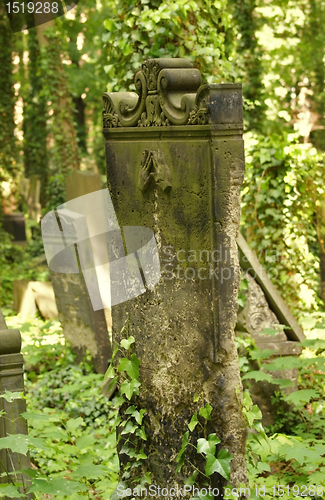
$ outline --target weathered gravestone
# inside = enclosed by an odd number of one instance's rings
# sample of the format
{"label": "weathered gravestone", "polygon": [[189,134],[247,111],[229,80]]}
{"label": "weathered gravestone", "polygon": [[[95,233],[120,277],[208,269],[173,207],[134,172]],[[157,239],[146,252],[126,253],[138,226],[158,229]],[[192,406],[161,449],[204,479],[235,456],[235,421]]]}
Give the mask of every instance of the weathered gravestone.
{"label": "weathered gravestone", "polygon": [[[111,356],[111,348],[105,316],[102,307],[96,310],[93,306],[92,301],[80,264],[77,243],[83,241],[87,243],[91,234],[91,226],[89,226],[86,213],[91,211],[86,201],[79,206],[79,197],[75,203],[71,200],[62,206],[58,207],[57,216],[52,210],[42,220],[42,233],[45,251],[49,265],[52,283],[56,299],[60,319],[65,337],[70,341],[78,362],[89,350],[95,371],[99,373],[105,373]],[[97,279],[94,275],[92,285],[96,295],[100,294]],[[87,246],[86,258],[92,263],[93,257],[91,247]],[[50,249],[54,250],[52,255]],[[81,208],[81,212],[77,209]]]}
{"label": "weathered gravestone", "polygon": [[[215,432],[222,441],[216,449],[227,448],[233,457],[231,464],[231,483],[236,484],[246,481],[245,447],[246,429],[240,402],[242,388],[234,337],[240,276],[236,242],[240,213],[239,193],[244,173],[243,123],[241,84],[211,84],[201,86],[201,74],[187,59],[153,59],[145,62],[135,77],[136,93],[104,93],[103,132],[106,139],[106,151],[108,184],[120,227],[126,232],[125,226],[145,226],[155,232],[162,272],[160,282],[152,289],[149,284],[144,294],[112,307],[113,340],[119,342],[125,333],[120,333],[128,314],[129,318],[129,334],[135,337],[135,351],[140,360],[140,394],[136,403],[148,411],[144,421],[147,438],[143,449],[148,456],[144,471],[150,471],[153,483],[168,488],[176,485],[183,486],[183,480],[194,471],[187,461],[181,474],[175,477],[175,459],[181,448],[182,438],[197,407],[192,398],[199,393],[213,408],[206,433]],[[221,491],[226,480],[214,472],[211,485]],[[188,458],[193,463],[200,463],[195,449],[190,448]],[[128,457],[120,451],[122,469]],[[195,438],[202,437],[197,426],[193,433]]]}
{"label": "weathered gravestone", "polygon": [[[20,352],[21,348],[21,338],[19,330],[8,329],[0,309],[0,395],[4,394],[6,391],[13,392],[24,392],[23,365],[23,357]],[[4,438],[12,434],[26,434],[28,433],[26,420],[20,415],[26,411],[26,403],[24,399],[15,399],[11,402],[1,397],[0,400],[0,438]],[[10,473],[16,471],[29,468],[30,464],[29,457],[21,454],[15,453],[8,449],[0,449],[0,467],[1,473],[6,472]],[[24,484],[27,491],[30,481],[26,475],[18,474],[11,475],[13,481]],[[5,475],[0,477],[0,484],[10,482],[9,478]],[[26,497],[30,500],[34,496],[30,494]],[[1,411],[5,411],[4,415],[1,415]]]}
{"label": "weathered gravestone", "polygon": [[[102,189],[102,183],[101,176],[91,171],[81,171],[77,170],[72,172],[66,179],[66,200],[69,201],[94,192],[98,191]],[[107,285],[105,277],[101,273],[97,273],[97,277],[99,289],[102,295],[106,295],[106,289]],[[103,309],[108,330],[111,331],[111,327],[112,323],[111,318],[111,312],[110,307],[106,307]],[[93,252],[100,254],[105,254],[106,249],[94,242],[93,245]],[[98,214],[94,212],[93,216],[96,220],[98,218]],[[89,220],[87,222],[91,225],[93,221]]]}
{"label": "weathered gravestone", "polygon": [[[273,354],[270,360],[280,356],[297,356],[303,351],[298,342],[306,339],[301,328],[266,273],[258,259],[245,240],[239,232],[237,239],[240,263],[245,272],[245,277],[248,281],[248,288],[244,307],[239,309],[237,318],[236,333],[244,335],[250,334],[257,346],[262,350],[270,350]],[[251,382],[250,392],[254,403],[258,405],[262,412],[264,425],[273,424],[278,405],[272,403],[272,397],[279,386],[265,381]],[[276,378],[285,378],[292,381],[294,385],[287,388],[287,392],[297,389],[297,380],[298,372],[296,368],[280,372],[274,371],[269,373]],[[266,329],[279,331],[271,336],[262,332]],[[255,370],[259,369],[257,362],[251,361],[251,368]],[[277,325],[283,325],[287,328],[283,330]]]}

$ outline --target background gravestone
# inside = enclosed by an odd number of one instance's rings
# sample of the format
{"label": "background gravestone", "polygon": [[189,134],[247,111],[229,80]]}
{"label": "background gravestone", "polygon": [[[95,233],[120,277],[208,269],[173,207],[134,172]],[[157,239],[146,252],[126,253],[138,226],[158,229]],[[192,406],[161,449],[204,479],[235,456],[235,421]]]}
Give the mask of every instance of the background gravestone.
{"label": "background gravestone", "polygon": [[[85,356],[87,349],[90,353],[95,371],[99,373],[105,373],[111,356],[111,346],[105,317],[103,309],[94,311],[84,277],[79,264],[79,272],[73,273],[64,271],[64,261],[59,255],[59,266],[62,266],[61,272],[50,270],[51,279],[55,295],[60,319],[65,337],[71,344],[73,350],[77,355],[77,361]],[[83,234],[80,239],[86,239],[88,236],[88,230],[86,221],[84,217],[70,210],[60,210],[60,217],[61,231],[64,227],[65,241],[72,240],[79,237],[75,231],[81,228]],[[49,230],[49,225],[53,224],[54,219],[45,217],[42,222],[43,240],[45,232]],[[83,223],[76,227],[76,220],[79,220],[84,218]],[[98,288],[98,283],[92,284]]]}
{"label": "background gravestone", "polygon": [[[102,181],[100,175],[90,171],[80,171],[76,170],[71,173],[66,179],[66,201],[69,201],[79,197],[102,189]],[[111,310],[108,306],[103,309],[108,330],[111,331],[112,324],[111,315]],[[93,251],[98,252],[101,250],[98,245],[95,244],[93,250]],[[99,274],[98,278],[99,282],[99,286],[101,289],[101,277]],[[104,282],[103,287],[105,289],[105,293],[107,293],[106,288]]]}
{"label": "background gravestone", "polygon": [[[4,394],[6,391],[13,392],[24,392],[23,363],[23,357],[20,352],[21,348],[21,336],[19,330],[15,329],[8,329],[0,309],[0,394]],[[0,412],[4,409],[5,415],[0,417],[0,437],[2,438],[12,434],[26,434],[28,433],[26,420],[20,415],[26,411],[26,401],[23,399],[16,399],[9,403],[5,398],[0,398]],[[25,456],[11,451],[7,449],[0,449],[0,469],[3,474],[3,466],[7,472],[11,472],[29,468],[30,466],[29,455]],[[26,475],[17,474],[12,476],[14,481],[24,483],[26,487],[30,485],[30,481]],[[9,478],[0,476],[0,483],[7,483]],[[34,495],[30,494],[26,496],[30,500]]]}
{"label": "background gravestone", "polygon": [[[103,121],[106,150],[108,184],[120,226],[144,226],[154,230],[163,272],[159,283],[140,296],[112,307],[113,340],[119,342],[123,336],[120,332],[129,314],[129,334],[134,336],[136,354],[141,359],[140,372],[141,387],[137,405],[147,409],[145,427],[148,438],[143,447],[148,457],[144,471],[150,471],[153,483],[167,487],[182,483],[193,471],[187,463],[180,476],[175,478],[175,459],[181,448],[182,437],[197,406],[193,402],[194,394],[200,394],[213,408],[207,431],[216,433],[221,440],[218,449],[227,448],[233,457],[231,464],[231,483],[246,482],[245,444],[247,430],[240,403],[241,383],[234,337],[240,276],[236,242],[240,213],[239,191],[243,179],[244,161],[241,84],[214,84],[201,86],[201,77],[190,61],[181,59],[153,59],[145,62],[135,78],[136,93],[104,93]],[[212,485],[221,489],[226,481],[214,472]],[[188,455],[191,462],[199,463],[195,450]],[[127,457],[120,452],[122,469]],[[199,437],[197,427],[193,436]]]}

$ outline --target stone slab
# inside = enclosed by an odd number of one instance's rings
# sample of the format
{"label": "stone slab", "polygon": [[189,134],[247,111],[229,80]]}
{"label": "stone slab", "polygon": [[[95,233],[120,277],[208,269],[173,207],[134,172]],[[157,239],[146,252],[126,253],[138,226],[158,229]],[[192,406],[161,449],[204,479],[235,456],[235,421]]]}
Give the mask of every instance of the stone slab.
{"label": "stone slab", "polygon": [[303,341],[305,337],[302,329],[270,279],[260,263],[254,251],[250,248],[242,234],[238,232],[237,242],[239,250],[239,258],[241,267],[249,272],[255,279],[262,289],[264,293],[270,308],[274,313],[280,323],[289,327],[285,332],[289,340],[296,341]]}
{"label": "stone slab", "polygon": [[[242,138],[241,85],[200,85],[200,73],[187,60],[156,59],[145,61],[135,79],[136,93],[104,93],[103,130],[106,141],[106,151],[108,184],[121,231],[126,239],[126,228],[146,227],[154,233],[161,266],[161,279],[152,287],[143,262],[139,267],[143,288],[139,295],[112,306],[113,340],[119,343],[124,335],[121,331],[127,320],[129,334],[135,337],[135,351],[141,362],[140,370],[141,390],[135,404],[147,411],[145,426],[148,438],[143,448],[149,459],[145,466],[156,484],[176,485],[174,458],[181,448],[182,437],[195,410],[194,395],[199,392],[213,408],[207,431],[216,432],[222,442],[220,446],[228,448],[233,457],[231,480],[233,484],[246,481],[245,447],[246,427],[239,402],[241,385],[234,335],[240,274],[236,241],[240,212],[239,192],[244,172],[244,150]],[[224,480],[215,473],[211,485],[222,487]],[[197,464],[197,454],[189,450],[189,457]],[[127,458],[120,453],[122,471]],[[190,466],[186,463],[184,474],[189,474]]]}

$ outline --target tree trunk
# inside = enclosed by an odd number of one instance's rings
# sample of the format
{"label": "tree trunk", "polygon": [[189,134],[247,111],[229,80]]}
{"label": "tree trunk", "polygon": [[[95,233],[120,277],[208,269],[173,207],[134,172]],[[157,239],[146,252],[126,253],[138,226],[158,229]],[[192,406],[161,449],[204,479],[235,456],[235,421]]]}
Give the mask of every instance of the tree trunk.
{"label": "tree trunk", "polygon": [[47,132],[46,128],[47,112],[45,97],[41,94],[42,86],[42,79],[40,67],[40,49],[36,32],[34,29],[30,29],[28,35],[29,62],[28,67],[28,76],[30,87],[25,100],[24,109],[24,152],[25,174],[28,178],[35,174],[40,178],[41,184],[40,200],[43,207],[46,202],[46,189],[48,174],[47,141]]}
{"label": "tree trunk", "polygon": [[14,86],[12,75],[13,70],[12,53],[12,32],[3,1],[0,4],[0,179],[2,187],[3,213],[11,213],[17,208],[18,182],[19,169],[18,162],[18,153],[16,140],[14,132],[15,128],[14,115],[15,105]]}
{"label": "tree trunk", "polygon": [[53,21],[47,23],[41,24],[36,27],[38,41],[41,48],[42,60],[42,69],[44,73],[44,93],[52,113],[49,122],[50,150],[50,167],[52,174],[49,179],[47,194],[47,208],[54,208],[59,204],[65,202],[65,189],[64,182],[67,175],[73,170],[79,168],[79,159],[77,139],[73,118],[73,112],[74,106],[69,92],[67,80],[62,61],[62,46],[60,36],[55,30]]}

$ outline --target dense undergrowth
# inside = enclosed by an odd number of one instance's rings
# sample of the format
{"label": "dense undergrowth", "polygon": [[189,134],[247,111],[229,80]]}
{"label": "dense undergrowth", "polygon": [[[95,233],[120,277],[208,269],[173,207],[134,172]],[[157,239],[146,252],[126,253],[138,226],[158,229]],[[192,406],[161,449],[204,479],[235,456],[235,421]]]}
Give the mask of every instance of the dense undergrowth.
{"label": "dense undergrowth", "polygon": [[[101,392],[104,376],[93,373],[91,365],[87,359],[80,365],[74,365],[74,355],[65,341],[58,321],[45,321],[38,319],[24,323],[18,316],[9,316],[6,321],[9,327],[21,329],[23,340],[23,351],[25,362],[29,434],[28,442],[32,465],[32,490],[38,499],[49,498],[64,499],[93,498],[107,500],[117,486],[119,465],[116,448],[115,434],[117,422],[116,396],[110,401]],[[261,423],[261,411],[251,403],[248,386],[244,393],[244,411],[249,429],[247,448],[247,460],[250,494],[250,498],[325,498],[325,412],[324,383],[325,323],[323,315],[319,313],[306,318],[305,323],[308,339],[304,341],[302,355],[298,357],[285,356],[269,361],[270,352],[261,352],[249,337],[238,339],[241,372],[246,386],[252,379],[271,381],[272,370],[282,370],[294,367],[298,368],[298,389],[288,393],[287,388],[290,384],[286,378],[273,380],[279,388],[274,395],[278,410],[272,426],[264,429]],[[251,371],[249,362],[252,358],[260,364],[259,371]],[[9,485],[5,494],[14,496],[13,486]],[[0,499],[5,490],[1,486]]]}
{"label": "dense undergrowth", "polygon": [[[283,144],[282,154],[273,142],[265,139],[264,150],[259,142],[251,143],[246,175],[247,183],[243,192],[243,219],[249,240],[250,231],[255,233],[255,248],[270,276],[290,301],[290,295],[296,299],[291,304],[299,316],[307,337],[300,357],[285,356],[273,360],[271,352],[260,351],[249,337],[237,339],[240,366],[245,388],[243,404],[249,430],[247,445],[247,463],[251,498],[325,498],[325,405],[324,368],[325,356],[325,313],[319,312],[320,300],[306,300],[306,294],[299,295],[298,291],[313,290],[313,297],[317,297],[317,260],[312,243],[315,239],[314,228],[309,229],[307,219],[299,215],[314,209],[306,205],[308,196],[303,199],[297,195],[309,172],[300,170],[301,158],[298,146],[291,145],[290,152]],[[38,265],[38,258],[42,242],[36,228],[36,236],[25,249],[12,245],[9,238],[0,241],[1,293],[0,305],[7,318],[8,327],[19,328],[22,334],[26,377],[29,434],[28,443],[33,468],[29,471],[36,500],[92,498],[102,500],[109,499],[118,482],[118,462],[115,433],[118,424],[117,395],[110,401],[102,392],[103,376],[94,374],[88,358],[80,365],[74,364],[74,355],[66,343],[58,321],[43,321],[40,317],[25,322],[13,314],[13,281],[19,279],[47,280],[48,276],[47,266]],[[249,386],[252,381],[266,380],[275,384],[274,402],[274,424],[264,428],[261,423],[261,411],[251,402]],[[298,372],[298,387],[291,387],[286,377],[286,371],[294,367]],[[14,484],[0,487],[0,498],[18,496]],[[253,167],[259,158],[266,172],[259,178]],[[278,224],[286,238],[282,239],[268,229]],[[279,217],[276,207],[280,200],[288,210]],[[303,315],[312,305],[315,309],[313,314]],[[252,371],[251,360],[258,364],[258,370]],[[301,243],[298,253],[296,241]],[[251,179],[251,190],[246,189]],[[260,209],[269,204],[271,209]],[[278,372],[275,381],[272,372]],[[273,170],[278,173],[273,178]],[[279,182],[279,172],[283,183]],[[316,157],[314,168],[318,165]]]}
{"label": "dense undergrowth", "polygon": [[[31,473],[32,489],[37,499],[43,499],[45,494],[53,498],[85,498],[108,499],[117,485],[118,461],[115,443],[115,435],[117,411],[114,407],[114,399],[110,402],[101,391],[103,376],[93,373],[92,367],[86,359],[81,365],[74,364],[74,355],[65,341],[58,321],[44,321],[37,319],[31,322],[22,322],[15,316],[7,318],[8,327],[19,327],[24,341],[22,351],[25,361],[27,404],[28,411],[26,416],[29,428],[29,444],[32,467]],[[17,491],[12,490],[13,486],[9,485],[9,494],[17,495]]]}

